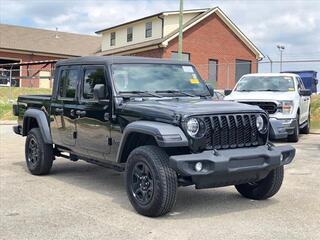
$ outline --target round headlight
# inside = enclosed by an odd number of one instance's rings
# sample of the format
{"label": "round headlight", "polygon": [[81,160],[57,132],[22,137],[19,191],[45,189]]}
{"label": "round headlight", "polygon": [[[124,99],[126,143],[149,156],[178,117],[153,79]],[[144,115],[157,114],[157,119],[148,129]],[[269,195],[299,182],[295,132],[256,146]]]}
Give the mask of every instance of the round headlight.
{"label": "round headlight", "polygon": [[256,119],[256,126],[258,130],[260,133],[264,132],[265,128],[265,124],[263,119],[262,116],[259,115]]}
{"label": "round headlight", "polygon": [[197,119],[195,118],[191,118],[187,121],[186,125],[186,129],[188,133],[191,137],[195,137],[196,135],[199,131],[199,123]]}

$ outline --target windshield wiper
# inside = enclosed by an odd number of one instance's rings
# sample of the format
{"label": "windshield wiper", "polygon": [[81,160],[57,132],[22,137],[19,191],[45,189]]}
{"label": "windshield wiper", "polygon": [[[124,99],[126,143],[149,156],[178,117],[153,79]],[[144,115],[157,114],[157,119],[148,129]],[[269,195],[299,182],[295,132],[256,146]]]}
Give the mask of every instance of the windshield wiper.
{"label": "windshield wiper", "polygon": [[148,94],[150,96],[159,97],[157,98],[162,98],[162,96],[157,94],[146,91],[119,91],[120,94],[136,94],[140,95],[140,96],[144,94]]}
{"label": "windshield wiper", "polygon": [[244,89],[242,90],[237,90],[235,91],[242,92],[250,92],[255,90],[250,90]]}
{"label": "windshield wiper", "polygon": [[159,90],[154,92],[159,93],[173,93],[171,94],[177,93],[185,95],[185,96],[196,97],[196,95],[182,91],[178,90]]}
{"label": "windshield wiper", "polygon": [[255,91],[272,91],[279,92],[282,90],[274,89],[260,89]]}

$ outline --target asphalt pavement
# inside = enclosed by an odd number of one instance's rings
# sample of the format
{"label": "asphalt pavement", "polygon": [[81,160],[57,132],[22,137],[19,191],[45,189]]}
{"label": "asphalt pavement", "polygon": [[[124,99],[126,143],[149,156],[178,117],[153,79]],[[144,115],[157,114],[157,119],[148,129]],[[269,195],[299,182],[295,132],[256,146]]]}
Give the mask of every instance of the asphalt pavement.
{"label": "asphalt pavement", "polygon": [[267,201],[255,201],[246,199],[240,196],[232,186],[216,189],[196,190],[192,187],[179,188],[177,202],[171,213],[163,217],[154,219],[138,215],[131,206],[125,192],[123,175],[114,171],[80,161],[74,162],[59,158],[54,162],[51,174],[46,176],[32,176],[27,170],[24,158],[24,144],[25,138],[14,134],[10,125],[0,125],[0,239],[140,239],[169,239],[225,239],[291,239],[320,239],[320,134],[302,135],[299,143],[293,144],[297,150],[296,158],[293,163],[285,167],[285,178],[281,189],[277,195]]}

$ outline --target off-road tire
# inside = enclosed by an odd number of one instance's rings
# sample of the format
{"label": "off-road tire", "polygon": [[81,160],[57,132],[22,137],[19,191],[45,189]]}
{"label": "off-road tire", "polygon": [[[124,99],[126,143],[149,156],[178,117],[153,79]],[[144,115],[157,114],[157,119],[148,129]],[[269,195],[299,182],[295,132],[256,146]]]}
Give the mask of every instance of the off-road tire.
{"label": "off-road tire", "polygon": [[[152,217],[156,217],[164,215],[169,212],[174,205],[176,200],[177,188],[177,175],[173,169],[169,168],[168,164],[169,158],[166,152],[156,146],[146,145],[148,146],[142,146],[135,149],[130,153],[126,166],[126,172],[125,176],[126,188],[128,197],[132,205],[137,212],[145,216]],[[149,202],[142,204],[137,197],[133,190],[136,183],[134,183],[136,177],[134,177],[135,169],[140,164],[144,164],[149,170],[150,177],[152,174],[153,193],[151,198],[149,195]]]}
{"label": "off-road tire", "polygon": [[309,110],[308,120],[307,121],[307,125],[300,130],[301,133],[304,134],[309,134],[310,130],[310,119],[311,121],[310,117],[311,119],[310,115],[310,111]]}
{"label": "off-road tire", "polygon": [[288,138],[287,138],[289,142],[298,142],[299,138],[300,129],[299,128],[299,115],[297,115],[296,125],[294,131],[294,133],[290,135],[288,135]]}
{"label": "off-road tire", "polygon": [[[25,144],[25,157],[28,169],[33,175],[44,175],[49,173],[51,169],[53,161],[53,150],[52,145],[48,144],[45,143],[42,136],[40,131],[39,128],[32,128],[28,133]],[[36,143],[36,148],[34,152],[37,156],[35,161],[32,161],[33,157],[30,156],[32,150],[31,149],[34,143],[35,145]]]}
{"label": "off-road tire", "polygon": [[257,182],[237,185],[235,185],[235,187],[240,194],[245,197],[250,199],[259,200],[264,200],[269,198],[276,194],[279,190],[282,184],[283,179],[284,175],[284,170],[283,166],[281,166],[273,170],[263,179]]}

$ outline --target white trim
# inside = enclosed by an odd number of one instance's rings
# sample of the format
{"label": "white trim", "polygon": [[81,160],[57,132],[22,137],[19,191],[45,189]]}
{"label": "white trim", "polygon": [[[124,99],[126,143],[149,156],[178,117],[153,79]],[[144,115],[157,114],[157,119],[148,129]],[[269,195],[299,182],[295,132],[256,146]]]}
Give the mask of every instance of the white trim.
{"label": "white trim", "polygon": [[[231,20],[223,13],[221,9],[217,8],[213,8],[210,10],[200,18],[185,27],[184,26],[183,32],[184,32],[200,22],[215,12],[223,21],[245,44],[249,49],[255,53],[256,59],[261,60],[264,56],[253,44],[240,30],[235,24],[231,22]],[[161,43],[164,46],[168,45],[168,41],[169,42],[178,36],[178,32],[173,35]]]}
{"label": "white trim", "polygon": [[153,45],[155,46],[149,46],[136,49],[121,51],[114,52],[103,54],[102,52],[95,55],[101,56],[121,55],[120,56],[122,55],[136,53],[142,52],[150,50],[157,49],[159,48],[158,45]]}

